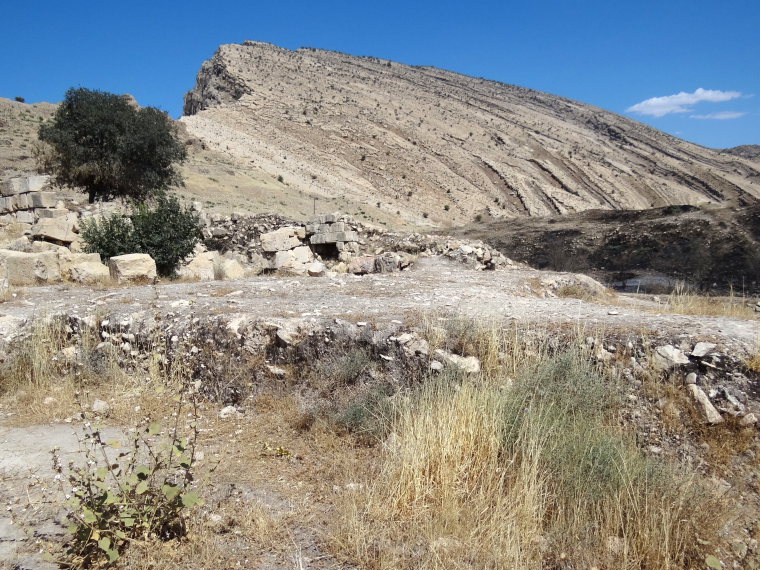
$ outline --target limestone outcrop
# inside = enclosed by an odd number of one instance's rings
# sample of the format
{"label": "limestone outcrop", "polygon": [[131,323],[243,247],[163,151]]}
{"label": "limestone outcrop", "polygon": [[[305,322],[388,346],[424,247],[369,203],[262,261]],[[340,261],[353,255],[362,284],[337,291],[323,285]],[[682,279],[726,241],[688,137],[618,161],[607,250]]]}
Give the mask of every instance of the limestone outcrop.
{"label": "limestone outcrop", "polygon": [[576,101],[530,89],[441,70],[311,48],[288,50],[267,43],[251,42],[223,46],[200,68],[195,88],[186,94],[183,122],[190,136],[241,165],[286,181],[289,189],[322,201],[346,200],[336,205],[348,211],[348,205],[377,219],[440,227],[468,223],[477,217],[553,216],[589,210],[641,209],[676,204],[752,204],[760,198],[760,164],[757,152],[733,152],[710,149],[678,139],[632,119]]}

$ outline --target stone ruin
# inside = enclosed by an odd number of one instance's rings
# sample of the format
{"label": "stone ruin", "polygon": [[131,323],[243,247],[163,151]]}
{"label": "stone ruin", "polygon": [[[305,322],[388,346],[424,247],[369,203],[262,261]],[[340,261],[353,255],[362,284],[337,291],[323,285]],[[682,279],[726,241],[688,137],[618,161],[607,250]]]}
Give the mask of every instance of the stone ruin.
{"label": "stone ruin", "polygon": [[55,193],[49,190],[49,176],[36,175],[12,178],[0,187],[0,226],[15,224],[17,232],[30,235],[32,239],[46,241],[67,246],[76,240],[77,222],[77,214],[69,211],[57,197]]}
{"label": "stone ruin", "polygon": [[475,242],[443,236],[412,233],[391,233],[380,227],[361,223],[346,214],[335,213],[319,215],[305,223],[301,223],[270,214],[245,215],[237,213],[230,216],[207,215],[206,247],[221,250],[224,257],[237,259],[255,273],[275,271],[297,274],[321,275],[327,270],[342,273],[364,274],[397,271],[410,267],[418,256],[440,255],[478,270],[487,270],[516,265],[497,250],[480,241]]}
{"label": "stone ruin", "polygon": [[327,214],[316,217],[305,225],[305,232],[313,252],[325,258],[330,258],[345,262],[351,261],[352,257],[360,252],[359,235],[359,229],[350,216],[336,214]]}
{"label": "stone ruin", "polygon": [[[196,201],[193,205],[205,223],[204,241],[179,269],[179,277],[191,280],[237,279],[268,272],[302,275],[321,276],[329,272],[361,274],[398,271],[409,268],[418,256],[442,255],[477,269],[493,269],[513,264],[500,253],[481,242],[468,242],[443,236],[409,233],[391,233],[382,228],[358,222],[348,215],[337,213],[322,214],[304,223],[273,214],[250,215],[238,212],[227,216],[205,213],[201,204]],[[4,243],[0,248],[0,285],[38,285],[68,281],[85,284],[113,281],[151,282],[155,276],[155,269],[143,272],[125,268],[126,260],[112,259],[106,267],[97,254],[82,253],[79,234],[79,219],[95,215],[102,215],[120,207],[115,204],[97,204],[69,209],[50,187],[49,176],[33,175],[13,178],[0,185],[0,232],[5,232]],[[142,259],[140,267],[148,267],[153,260]]]}

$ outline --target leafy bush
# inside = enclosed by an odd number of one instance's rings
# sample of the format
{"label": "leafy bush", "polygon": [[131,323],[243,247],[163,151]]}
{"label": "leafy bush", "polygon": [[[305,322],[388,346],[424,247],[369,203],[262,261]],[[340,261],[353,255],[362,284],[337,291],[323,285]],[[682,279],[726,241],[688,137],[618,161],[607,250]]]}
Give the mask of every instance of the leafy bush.
{"label": "leafy bush", "polygon": [[182,205],[175,196],[161,193],[155,198],[153,206],[143,203],[135,205],[131,215],[113,214],[100,220],[94,219],[88,220],[83,223],[81,234],[88,252],[96,252],[106,259],[116,255],[131,253],[147,253],[155,260],[159,275],[172,276],[180,262],[191,253],[201,238],[202,223],[198,214],[190,208]]}
{"label": "leafy bush", "polygon": [[118,213],[98,219],[93,218],[83,221],[81,232],[86,251],[93,253],[99,253],[105,261],[111,257],[136,252],[134,238],[134,231],[129,217]]}
{"label": "leafy bush", "polygon": [[25,98],[21,96],[16,96],[15,99],[16,102],[24,103],[25,102]]}
{"label": "leafy bush", "polygon": [[[106,441],[100,427],[86,422],[82,442],[85,461],[79,466],[72,460],[68,465],[68,477],[64,477],[64,468],[59,451],[53,450],[53,467],[63,488],[65,478],[72,487],[62,489],[67,492],[71,536],[61,562],[62,567],[73,568],[107,567],[115,563],[132,540],[169,539],[177,538],[187,533],[182,513],[200,501],[197,493],[191,489],[198,431],[196,421],[191,422],[189,437],[181,437],[184,397],[179,397],[173,426],[166,429],[157,423],[140,426],[133,432],[131,445],[123,449],[118,441]],[[121,450],[115,459],[108,452],[109,447]],[[192,397],[193,410],[192,417],[197,418],[196,400]]]}

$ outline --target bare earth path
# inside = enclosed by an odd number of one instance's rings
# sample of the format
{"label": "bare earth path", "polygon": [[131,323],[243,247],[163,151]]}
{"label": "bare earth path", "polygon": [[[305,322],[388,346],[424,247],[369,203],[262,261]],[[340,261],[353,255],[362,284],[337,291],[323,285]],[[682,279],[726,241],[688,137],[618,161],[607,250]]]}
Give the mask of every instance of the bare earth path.
{"label": "bare earth path", "polygon": [[230,313],[245,313],[264,318],[283,317],[340,317],[352,320],[367,320],[382,324],[415,312],[447,312],[471,317],[526,322],[575,324],[584,329],[616,330],[621,328],[653,333],[682,334],[692,337],[713,337],[723,342],[752,350],[760,338],[760,321],[718,317],[688,316],[659,313],[657,302],[622,295],[612,304],[591,303],[571,298],[536,297],[536,281],[556,278],[564,274],[524,269],[508,269],[491,272],[474,271],[452,262],[438,258],[423,258],[412,271],[362,276],[344,275],[322,278],[261,276],[237,281],[169,284],[106,289],[95,289],[65,285],[31,288],[22,291],[18,299],[0,305],[0,337],[5,336],[21,320],[58,313],[79,314],[110,314],[116,317],[149,310],[172,313],[176,316]]}

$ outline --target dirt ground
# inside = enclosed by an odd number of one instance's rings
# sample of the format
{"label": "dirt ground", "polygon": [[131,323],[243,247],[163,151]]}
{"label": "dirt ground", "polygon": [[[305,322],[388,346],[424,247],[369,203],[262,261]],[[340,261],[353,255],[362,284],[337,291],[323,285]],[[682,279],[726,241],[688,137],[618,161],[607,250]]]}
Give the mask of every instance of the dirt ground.
{"label": "dirt ground", "polygon": [[[743,354],[756,352],[760,335],[760,321],[717,317],[702,317],[667,314],[653,296],[616,295],[599,302],[547,296],[547,283],[568,275],[524,269],[475,271],[441,258],[421,258],[412,271],[364,276],[340,275],[322,278],[266,276],[227,282],[170,283],[146,286],[91,288],[62,285],[13,290],[16,296],[0,305],[0,333],[6,342],[24,321],[59,313],[118,317],[154,311],[175,319],[225,314],[253,314],[260,318],[339,318],[381,327],[395,320],[412,326],[425,314],[453,313],[484,320],[570,326],[579,333],[624,334],[720,343],[723,351]],[[193,553],[191,546],[138,548],[124,561],[125,567],[143,568],[149,560],[160,560],[162,565],[194,568],[187,555],[220,567],[261,568],[348,568],[320,546],[334,502],[351,488],[363,457],[374,452],[326,430],[299,430],[296,395],[285,393],[256,402],[255,407],[227,420],[218,418],[219,406],[206,404],[202,410],[201,448],[205,456],[198,471],[202,473],[218,465],[203,491],[207,500],[190,534],[205,536],[206,551]],[[42,491],[51,475],[49,449],[57,445],[68,455],[77,451],[77,422],[16,427],[14,409],[0,411],[0,568],[46,568],[39,554],[46,541],[64,535],[51,494]],[[21,513],[18,506],[28,497],[37,506]],[[289,450],[283,457],[267,450],[280,447]],[[6,504],[16,511],[15,523]]]}

